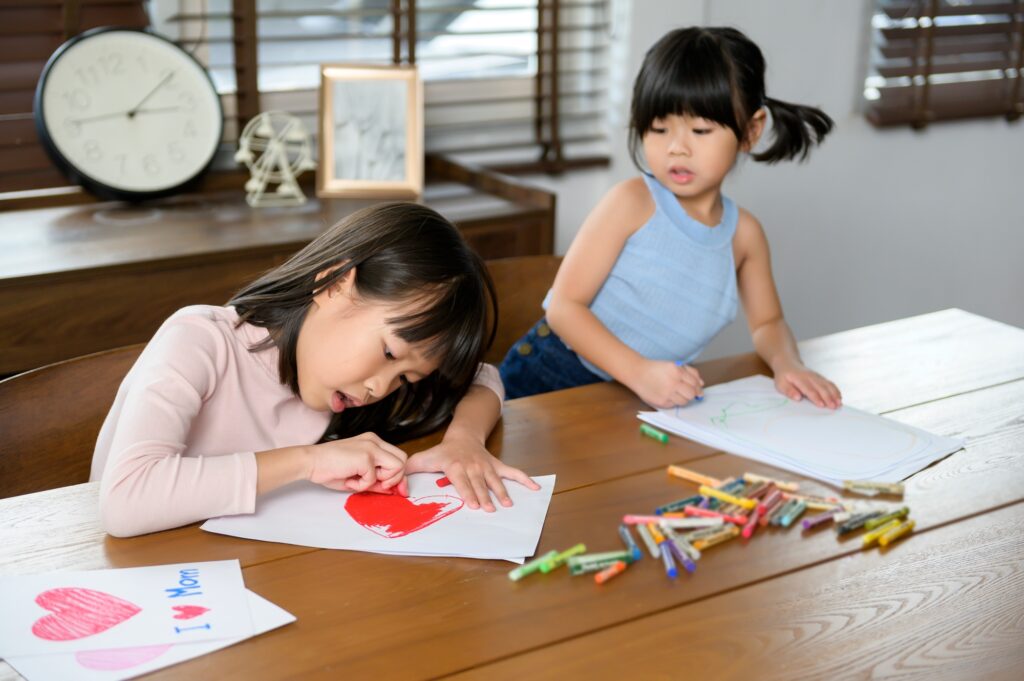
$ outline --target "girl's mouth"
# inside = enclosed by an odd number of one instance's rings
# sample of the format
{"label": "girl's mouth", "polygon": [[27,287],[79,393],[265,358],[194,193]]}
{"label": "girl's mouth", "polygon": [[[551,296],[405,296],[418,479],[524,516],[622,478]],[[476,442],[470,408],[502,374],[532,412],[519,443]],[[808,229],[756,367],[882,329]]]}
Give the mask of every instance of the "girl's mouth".
{"label": "girl's mouth", "polygon": [[672,181],[679,184],[685,184],[691,182],[695,176],[693,172],[688,169],[680,167],[674,167],[669,169],[669,176]]}
{"label": "girl's mouth", "polygon": [[349,396],[349,395],[340,391],[336,391],[332,393],[330,404],[331,411],[335,413],[341,413],[348,408],[356,408],[362,406],[362,403]]}

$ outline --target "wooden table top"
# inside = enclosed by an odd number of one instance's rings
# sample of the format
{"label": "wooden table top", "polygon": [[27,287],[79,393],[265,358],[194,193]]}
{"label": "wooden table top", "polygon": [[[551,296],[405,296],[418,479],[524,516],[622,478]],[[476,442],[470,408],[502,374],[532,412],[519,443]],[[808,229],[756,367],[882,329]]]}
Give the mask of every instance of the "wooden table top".
{"label": "wooden table top", "polygon": [[[280,678],[664,678],[834,679],[841,678],[1018,679],[1024,660],[1024,362],[1024,331],[956,309],[820,337],[800,345],[807,364],[838,382],[848,404],[943,435],[965,438],[967,447],[909,478],[904,499],[918,525],[914,535],[883,550],[859,551],[859,540],[838,541],[833,531],[773,530],[706,551],[695,573],[670,582],[649,557],[603,587],[564,572],[509,582],[509,562],[449,558],[398,557],[255,542],[202,532],[196,525],[133,539],[107,538],[97,525],[95,482],[0,501],[0,575],[238,558],[248,587],[297,616],[297,622],[221,651],[154,673],[157,678],[275,679]],[[533,474],[558,474],[557,484],[537,553],[585,542],[592,551],[621,549],[615,527],[623,513],[642,512],[693,492],[693,485],[666,476],[665,465],[678,462],[720,478],[748,471],[800,480],[807,490],[829,492],[827,486],[673,436],[667,446],[639,436],[635,412],[644,405],[619,385],[603,384],[511,401],[489,445],[502,459]],[[708,385],[765,371],[757,357],[745,355],[699,364]],[[0,662],[0,680],[19,676]],[[431,440],[406,445],[413,452]]]}

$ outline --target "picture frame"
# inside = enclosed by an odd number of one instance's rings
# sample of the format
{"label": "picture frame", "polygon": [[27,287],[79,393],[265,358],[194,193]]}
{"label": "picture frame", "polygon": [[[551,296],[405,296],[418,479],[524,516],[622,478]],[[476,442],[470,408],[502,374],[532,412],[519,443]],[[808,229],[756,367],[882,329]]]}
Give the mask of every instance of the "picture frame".
{"label": "picture frame", "polygon": [[424,172],[423,143],[423,103],[422,82],[416,66],[381,66],[325,64],[321,66],[317,187],[318,197],[416,198],[422,193]]}

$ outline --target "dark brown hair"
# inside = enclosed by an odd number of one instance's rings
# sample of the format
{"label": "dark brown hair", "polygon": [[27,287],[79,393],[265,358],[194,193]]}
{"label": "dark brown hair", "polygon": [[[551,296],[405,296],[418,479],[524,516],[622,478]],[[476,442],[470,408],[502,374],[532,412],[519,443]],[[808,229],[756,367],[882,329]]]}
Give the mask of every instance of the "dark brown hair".
{"label": "dark brown hair", "polygon": [[[280,351],[278,370],[281,382],[299,394],[296,357],[297,338],[314,296],[355,268],[355,291],[362,300],[398,303],[414,302],[421,308],[414,313],[387,320],[402,340],[419,346],[428,358],[440,360],[439,368],[420,381],[403,385],[381,401],[334,415],[321,440],[349,437],[369,430],[392,442],[424,435],[442,425],[471,386],[483,356],[495,337],[497,318],[497,303],[493,285],[482,259],[472,251],[456,228],[436,211],[414,203],[398,202],[373,205],[340,221],[284,263],[242,289],[231,300],[243,322],[269,329],[270,338],[250,350],[259,351],[275,345]],[[336,267],[319,281],[316,275]]]}
{"label": "dark brown hair", "polygon": [[673,114],[705,118],[730,128],[741,142],[747,139],[749,122],[763,105],[771,112],[773,141],[765,151],[751,155],[755,160],[770,163],[797,158],[805,160],[811,146],[820,143],[833,127],[833,120],[819,109],[766,97],[764,75],[766,66],[762,51],[740,31],[726,27],[691,27],[670,31],[647,52],[635,82],[631,107],[629,149],[634,162],[642,171],[642,137],[651,130],[655,120]]}

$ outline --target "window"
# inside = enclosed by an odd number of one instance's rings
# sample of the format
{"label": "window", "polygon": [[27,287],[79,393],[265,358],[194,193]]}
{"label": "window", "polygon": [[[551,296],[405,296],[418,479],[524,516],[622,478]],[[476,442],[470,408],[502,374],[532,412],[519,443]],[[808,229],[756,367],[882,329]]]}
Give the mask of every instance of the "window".
{"label": "window", "polygon": [[[157,30],[178,40],[206,64],[224,99],[227,118],[225,141],[233,141],[242,122],[258,111],[280,109],[299,116],[315,135],[320,63],[416,63],[425,81],[426,151],[506,170],[553,170],[607,162],[606,111],[608,0],[154,0],[151,10]],[[255,78],[244,82],[246,47],[257,65]],[[251,12],[250,40],[243,33]],[[253,107],[253,89],[259,104]]]}
{"label": "window", "polygon": [[1024,0],[993,1],[975,0],[876,0],[876,9],[872,19],[873,41],[871,71],[865,82],[868,120],[879,126],[906,124],[922,127],[933,121],[972,117],[1002,115],[1013,121],[1024,112],[1024,93],[1021,86],[1024,62]]}

